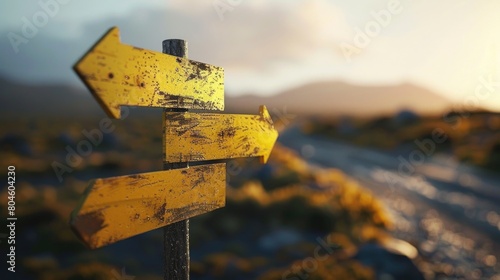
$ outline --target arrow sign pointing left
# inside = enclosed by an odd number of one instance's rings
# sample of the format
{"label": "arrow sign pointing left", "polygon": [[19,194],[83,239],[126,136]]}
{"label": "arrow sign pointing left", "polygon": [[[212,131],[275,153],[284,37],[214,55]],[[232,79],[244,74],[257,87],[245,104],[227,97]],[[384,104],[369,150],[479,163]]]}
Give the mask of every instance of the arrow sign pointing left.
{"label": "arrow sign pointing left", "polygon": [[224,110],[224,73],[222,68],[174,56],[126,45],[120,43],[118,28],[114,27],[109,30],[74,67],[75,71],[93,94],[110,117],[120,118],[120,106],[138,106],[214,110]]}
{"label": "arrow sign pointing left", "polygon": [[83,242],[92,249],[114,243],[123,239],[214,210],[225,205],[226,172],[225,163],[220,164],[202,165],[187,168],[170,170],[93,180],[89,185],[79,205],[72,213],[70,221],[71,227]]}

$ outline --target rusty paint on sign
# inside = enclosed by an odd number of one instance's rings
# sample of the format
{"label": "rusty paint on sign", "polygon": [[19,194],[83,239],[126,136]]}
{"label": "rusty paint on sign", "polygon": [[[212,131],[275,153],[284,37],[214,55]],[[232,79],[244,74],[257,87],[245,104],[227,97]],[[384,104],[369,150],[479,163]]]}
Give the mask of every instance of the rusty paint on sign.
{"label": "rusty paint on sign", "polygon": [[138,106],[214,110],[224,110],[224,73],[222,68],[170,55],[134,47],[120,43],[118,27],[114,27],[108,31],[74,67],[74,69],[96,98],[109,116],[115,118],[120,118],[120,106],[126,105],[131,106]]}
{"label": "rusty paint on sign", "polygon": [[98,248],[124,239],[142,233],[202,214],[224,206],[225,202],[226,172],[225,163],[204,165],[187,168],[162,171],[95,180],[91,181],[79,205],[72,213],[70,223],[72,228],[82,241],[91,248]]}
{"label": "rusty paint on sign", "polygon": [[244,157],[253,157],[260,156],[261,162],[266,163],[271,152],[278,135],[271,118],[265,106],[260,106],[260,115],[240,115],[205,113],[173,112],[165,113],[164,128],[165,145],[164,146],[165,161],[170,163],[179,162],[187,162]]}

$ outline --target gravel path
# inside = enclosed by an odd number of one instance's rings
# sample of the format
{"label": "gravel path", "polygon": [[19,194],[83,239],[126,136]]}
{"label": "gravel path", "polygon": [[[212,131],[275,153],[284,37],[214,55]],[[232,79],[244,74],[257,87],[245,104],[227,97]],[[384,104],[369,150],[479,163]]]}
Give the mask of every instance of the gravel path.
{"label": "gravel path", "polygon": [[500,280],[500,176],[483,173],[479,170],[453,161],[450,156],[439,154],[431,155],[410,174],[401,174],[398,170],[400,166],[399,156],[406,158],[412,150],[407,148],[389,153],[350,145],[319,137],[302,134],[298,128],[291,128],[280,136],[280,143],[299,152],[312,164],[340,169],[357,180],[382,200],[393,217],[395,224],[393,231],[394,236],[409,242],[419,250],[419,257],[414,260],[427,279],[481,279]]}

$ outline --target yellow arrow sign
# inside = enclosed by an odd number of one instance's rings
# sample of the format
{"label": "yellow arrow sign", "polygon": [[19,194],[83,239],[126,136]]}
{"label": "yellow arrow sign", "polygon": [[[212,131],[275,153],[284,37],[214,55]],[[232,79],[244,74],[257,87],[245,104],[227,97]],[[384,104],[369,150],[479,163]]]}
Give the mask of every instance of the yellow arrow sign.
{"label": "yellow arrow sign", "polygon": [[165,146],[166,151],[164,151],[166,162],[187,162],[244,157],[252,157],[259,156],[264,164],[267,161],[278,135],[271,118],[265,106],[260,106],[260,115],[239,115],[204,113],[174,112],[169,112],[165,114],[164,127]]}
{"label": "yellow arrow sign", "polygon": [[174,56],[121,44],[119,38],[119,29],[115,27],[108,31],[74,67],[77,73],[93,94],[110,117],[120,118],[120,105],[213,110],[224,110],[224,74],[222,68]]}
{"label": "yellow arrow sign", "polygon": [[185,168],[94,180],[89,185],[80,204],[72,213],[70,223],[72,228],[82,241],[91,248],[98,248],[144,232],[211,211],[225,205],[225,192],[226,184],[225,163],[204,165]]}

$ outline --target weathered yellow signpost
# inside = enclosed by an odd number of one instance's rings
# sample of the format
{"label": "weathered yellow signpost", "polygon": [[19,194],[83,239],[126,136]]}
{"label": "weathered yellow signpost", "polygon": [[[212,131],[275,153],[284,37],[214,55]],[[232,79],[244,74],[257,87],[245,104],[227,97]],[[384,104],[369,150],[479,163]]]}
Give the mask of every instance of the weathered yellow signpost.
{"label": "weathered yellow signpost", "polygon": [[74,67],[75,71],[100,103],[102,107],[110,117],[120,118],[120,106],[137,106],[213,110],[224,110],[224,73],[222,68],[170,55],[121,44],[119,38],[119,30],[115,27],[108,31]]}
{"label": "weathered yellow signpost", "polygon": [[119,38],[119,31],[116,27],[109,30],[76,65],[74,69],[110,117],[120,118],[120,106],[164,107],[164,161],[166,170],[147,173],[92,180],[86,190],[82,199],[71,215],[70,225],[81,240],[90,248],[98,248],[161,227],[165,227],[165,279],[189,279],[188,219],[224,206],[226,182],[225,163],[213,163],[188,167],[188,163],[242,157],[260,157],[262,163],[266,162],[278,135],[267,109],[261,106],[259,115],[232,115],[212,113],[190,113],[187,109],[212,110],[222,111],[224,107],[224,76],[222,68],[186,59],[187,48],[183,40],[164,40],[164,54],[121,44]]}

